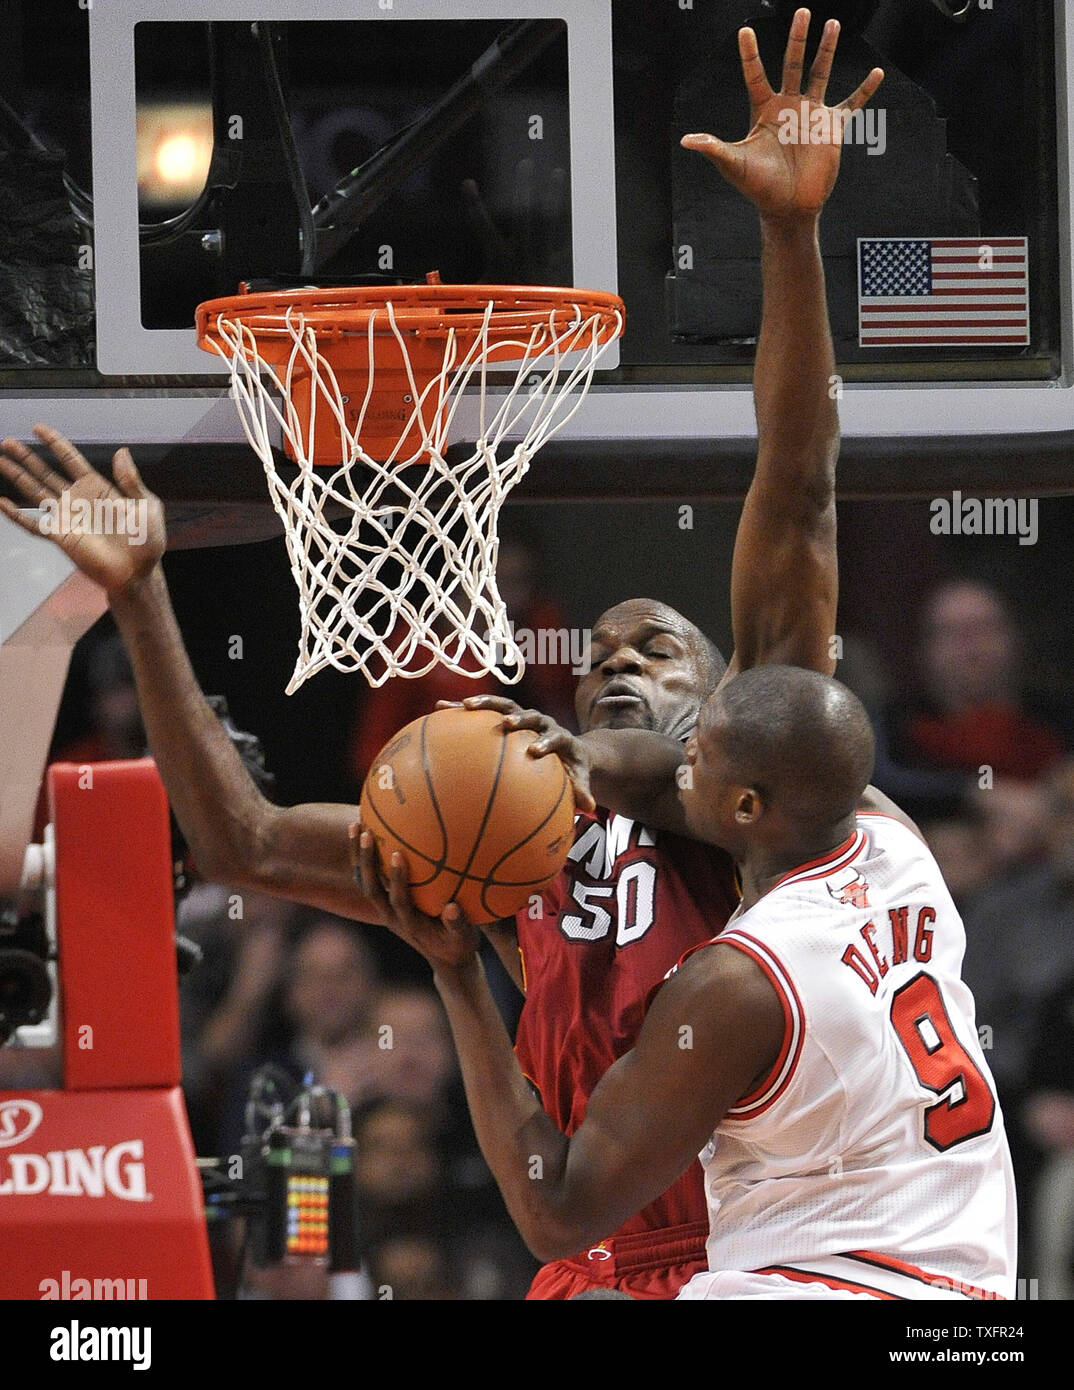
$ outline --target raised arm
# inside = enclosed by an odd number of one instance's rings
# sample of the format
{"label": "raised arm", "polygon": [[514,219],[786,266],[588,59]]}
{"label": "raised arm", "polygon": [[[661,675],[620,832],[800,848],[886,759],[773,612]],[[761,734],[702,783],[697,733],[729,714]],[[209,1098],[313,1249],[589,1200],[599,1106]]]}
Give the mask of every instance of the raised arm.
{"label": "raised arm", "polygon": [[[201,875],[209,879],[286,898],[363,921],[380,922],[376,909],[356,886],[350,863],[348,829],[356,809],[327,803],[279,809],[262,796],[200,690],[172,610],[160,562],[166,542],[161,503],[143,485],[128,451],[120,450],[114,464],[116,487],[95,471],[66,438],[42,426],[36,431],[56,465],[18,441],[7,439],[0,444],[0,473],[16,487],[28,506],[41,506],[67,492],[77,498],[135,502],[145,508],[144,542],[135,544],[131,534],[105,535],[78,532],[72,505],[72,528],[50,533],[80,569],[107,591],[113,614],[129,653],[149,743],[178,820]],[[37,518],[0,498],[2,511],[33,534],[41,534]],[[144,533],[140,526],[133,531],[135,541]]]}
{"label": "raised arm", "polygon": [[835,671],[831,639],[835,631],[838,584],[836,543],[835,468],[839,445],[838,415],[829,384],[834,372],[834,357],[826,310],[823,270],[815,221],[783,226],[762,221],[764,308],[755,369],[754,390],[758,427],[758,459],[736,534],[731,579],[733,651],[728,676],[756,665],[774,663],[803,666],[830,675]]}
{"label": "raised arm", "polygon": [[[760,60],[755,33],[746,27],[738,35],[743,72],[751,103],[751,129],[745,140],[730,145],[709,134],[686,135],[682,145],[711,159],[729,183],[757,206],[761,218],[763,311],[753,379],[758,432],[758,461],[739,523],[732,563],[731,605],[734,652],[724,680],[752,666],[769,663],[797,665],[831,674],[838,588],[835,534],[835,467],[839,443],[834,362],[818,236],[819,214],[838,176],[843,118],[866,104],[884,76],[878,68],[837,108],[823,104],[840,29],[836,20],[826,24],[804,95],[801,82],[810,12],[802,8],[795,15],[787,45],[780,92],[773,92]],[[685,830],[675,777],[683,752],[657,734],[618,730],[586,734],[575,743],[584,747],[593,791],[600,803],[647,824],[681,833]],[[570,744],[562,739],[532,751],[555,751],[568,758]],[[788,114],[807,138],[796,144]],[[818,128],[827,137],[813,144]]]}
{"label": "raised arm", "polygon": [[[764,662],[798,665],[831,674],[837,595],[834,482],[839,439],[834,362],[818,236],[819,214],[838,176],[843,116],[864,105],[883,78],[876,68],[852,96],[835,108],[825,108],[825,94],[840,30],[836,20],[826,23],[804,96],[801,88],[809,11],[798,10],[787,44],[780,92],[772,91],[751,28],[740,30],[739,48],[751,106],[751,129],[745,140],[730,145],[708,134],[686,135],[683,145],[708,157],[730,183],[757,205],[761,219],[763,312],[753,376],[758,432],[758,460],[738,529],[732,566],[731,603],[734,652],[727,676]],[[821,123],[811,113],[827,110],[826,139],[814,144]]]}
{"label": "raised arm", "polygon": [[160,564],[110,599],[111,609],[130,656],[149,744],[199,871],[206,879],[275,895],[363,921],[379,921],[377,913],[355,885],[349,861],[348,827],[356,819],[356,808],[340,804],[316,803],[280,809],[261,794],[203,696],[186,653],[170,602]]}
{"label": "raised arm", "polygon": [[[658,827],[679,834],[689,834],[679,796],[677,778],[685,761],[683,743],[666,735],[646,730],[592,730],[578,739],[589,761],[589,781],[597,803],[651,827]],[[564,755],[553,738],[537,740],[535,750],[547,749]]]}

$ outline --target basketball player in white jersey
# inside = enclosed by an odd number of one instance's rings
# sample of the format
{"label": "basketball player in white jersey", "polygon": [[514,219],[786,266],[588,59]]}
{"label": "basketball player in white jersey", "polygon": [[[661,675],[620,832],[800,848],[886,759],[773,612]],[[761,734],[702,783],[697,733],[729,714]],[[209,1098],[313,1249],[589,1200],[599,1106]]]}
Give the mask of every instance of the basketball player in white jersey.
{"label": "basketball player in white jersey", "polygon": [[[452,1024],[478,1139],[520,1231],[539,1259],[554,1260],[600,1238],[658,1195],[701,1153],[709,1208],[708,1272],[694,1275],[681,1298],[1002,1299],[1015,1292],[1015,1196],[1003,1121],[975,1028],[973,999],[960,977],[965,932],[937,865],[911,821],[867,784],[873,761],[873,738],[864,708],[845,687],[813,671],[770,665],[738,674],[709,698],[685,755],[690,772],[677,799],[665,794],[664,821],[729,851],[741,867],[743,903],[721,936],[689,953],[655,993],[635,1047],[607,1071],[590,1098],[583,1123],[568,1140],[544,1113],[520,1071],[476,957],[478,934],[450,904],[439,925],[410,911],[402,859],[390,871],[395,928],[428,958]],[[682,751],[658,735],[628,731],[639,758],[668,782]]]}

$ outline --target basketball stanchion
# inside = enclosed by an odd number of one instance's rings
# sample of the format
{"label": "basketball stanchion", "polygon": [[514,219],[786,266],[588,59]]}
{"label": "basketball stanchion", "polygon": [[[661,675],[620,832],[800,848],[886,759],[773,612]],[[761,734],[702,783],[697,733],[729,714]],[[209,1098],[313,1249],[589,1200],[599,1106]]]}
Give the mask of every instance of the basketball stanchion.
{"label": "basketball stanchion", "polygon": [[[441,284],[434,272],[425,285],[245,292],[198,306],[198,345],[225,358],[245,434],[264,466],[274,507],[284,526],[291,568],[300,592],[299,653],[288,694],[318,670],[362,671],[374,686],[394,675],[419,677],[440,664],[468,677],[490,674],[507,685],[519,681],[525,667],[496,584],[497,518],[505,498],[527,471],[534,453],[570,420],[582,403],[601,355],[624,329],[623,302],[613,294],[575,289]],[[291,479],[276,464],[274,437],[298,467]],[[471,447],[448,450],[451,433],[468,427]],[[478,419],[463,422],[462,402],[472,394]]]}
{"label": "basketball stanchion", "polygon": [[98,1299],[213,1299],[214,1293],[201,1190],[180,1084],[179,1019],[169,820],[166,796],[154,763],[146,759],[98,764],[53,764],[47,776],[55,852],[40,888],[56,939],[62,1080],[57,1086],[0,1091],[0,1204],[4,1233],[4,1258],[0,1262],[0,1298],[37,1300]]}

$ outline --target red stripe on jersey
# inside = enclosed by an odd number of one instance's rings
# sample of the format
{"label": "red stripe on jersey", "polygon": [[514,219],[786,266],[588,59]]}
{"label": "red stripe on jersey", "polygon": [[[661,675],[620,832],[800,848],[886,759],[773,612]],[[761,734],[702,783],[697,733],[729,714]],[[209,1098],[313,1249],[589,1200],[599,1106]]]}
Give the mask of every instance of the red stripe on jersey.
{"label": "red stripe on jersey", "polygon": [[914,1265],[894,1257],[875,1252],[858,1250],[845,1252],[845,1257],[893,1271],[934,1287],[943,1285],[970,1298],[989,1301],[1007,1301],[1003,1296],[964,1282],[955,1276],[936,1273],[929,1273]]}
{"label": "red stripe on jersey", "polygon": [[834,1289],[858,1293],[864,1293],[881,1300],[894,1301],[905,1301],[898,1295],[864,1284],[841,1279],[811,1271],[788,1267],[772,1266],[751,1272],[761,1275],[780,1275],[795,1282],[810,1283],[819,1283]]}
{"label": "red stripe on jersey", "polygon": [[805,1028],[804,1011],[790,976],[771,948],[748,934],[732,927],[723,937],[717,938],[711,945],[730,945],[748,955],[763,971],[777,993],[784,1015],[784,1032],[779,1054],[770,1070],[758,1085],[726,1113],[725,1119],[744,1120],[753,1118],[765,1112],[786,1090],[795,1072],[803,1047]]}
{"label": "red stripe on jersey", "polygon": [[826,855],[803,864],[790,871],[779,879],[771,891],[784,885],[792,880],[808,881],[826,877],[844,864],[848,863],[858,856],[864,847],[866,838],[863,831],[856,829],[844,843]]}

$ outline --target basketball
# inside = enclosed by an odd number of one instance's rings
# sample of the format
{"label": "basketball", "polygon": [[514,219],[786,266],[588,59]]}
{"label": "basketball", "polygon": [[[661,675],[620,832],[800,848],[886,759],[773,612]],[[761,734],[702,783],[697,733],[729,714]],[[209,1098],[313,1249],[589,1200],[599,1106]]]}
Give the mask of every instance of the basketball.
{"label": "basketball", "polygon": [[456,901],[472,923],[482,924],[512,915],[559,873],[573,839],[574,801],[570,781],[559,757],[530,758],[526,750],[538,736],[530,730],[504,731],[500,714],[483,710],[449,709],[435,712],[406,725],[376,757],[361,794],[361,824],[373,834],[384,875],[396,850],[406,857],[414,906],[427,915],[438,916],[449,901]]}

